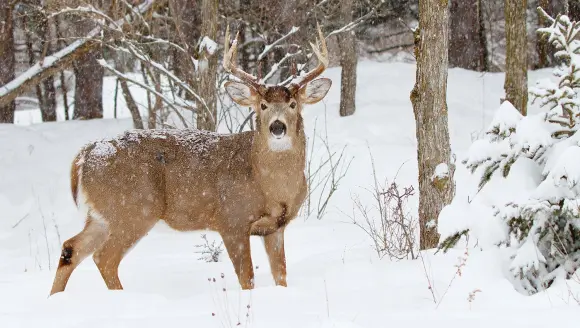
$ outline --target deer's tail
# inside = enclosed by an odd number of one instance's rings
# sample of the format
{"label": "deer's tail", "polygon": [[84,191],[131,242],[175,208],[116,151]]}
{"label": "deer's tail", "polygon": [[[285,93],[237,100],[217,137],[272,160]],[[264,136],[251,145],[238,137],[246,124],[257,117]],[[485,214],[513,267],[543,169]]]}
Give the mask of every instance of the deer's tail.
{"label": "deer's tail", "polygon": [[85,150],[83,149],[76,155],[72,163],[71,168],[71,190],[73,199],[78,207],[78,197],[81,174],[82,167],[84,160]]}

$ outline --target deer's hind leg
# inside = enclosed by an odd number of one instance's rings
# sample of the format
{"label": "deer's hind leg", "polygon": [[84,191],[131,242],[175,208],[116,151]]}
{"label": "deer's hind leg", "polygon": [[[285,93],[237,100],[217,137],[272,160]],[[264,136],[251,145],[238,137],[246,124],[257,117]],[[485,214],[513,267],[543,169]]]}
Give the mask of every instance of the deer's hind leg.
{"label": "deer's hind leg", "polygon": [[99,270],[109,290],[119,290],[123,289],[122,285],[118,276],[118,268],[123,258],[136,243],[150,231],[158,220],[153,218],[147,219],[144,218],[137,223],[124,225],[118,224],[110,227],[110,231],[106,240],[98,250],[93,254],[93,259]]}
{"label": "deer's hind leg", "polygon": [[70,277],[75,268],[87,257],[92,253],[105,241],[107,234],[107,228],[106,224],[94,219],[89,216],[86,221],[84,229],[80,233],[64,242],[58,267],[50,295],[64,291]]}

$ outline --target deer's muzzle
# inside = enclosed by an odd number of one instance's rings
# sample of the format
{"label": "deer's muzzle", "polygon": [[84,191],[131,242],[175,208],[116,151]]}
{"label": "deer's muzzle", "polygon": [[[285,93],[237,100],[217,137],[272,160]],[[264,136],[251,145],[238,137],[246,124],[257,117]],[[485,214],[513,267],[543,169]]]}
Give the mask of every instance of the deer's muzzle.
{"label": "deer's muzzle", "polygon": [[275,121],[271,123],[269,129],[272,135],[277,138],[282,138],[286,133],[287,128],[285,124],[279,120],[275,120]]}

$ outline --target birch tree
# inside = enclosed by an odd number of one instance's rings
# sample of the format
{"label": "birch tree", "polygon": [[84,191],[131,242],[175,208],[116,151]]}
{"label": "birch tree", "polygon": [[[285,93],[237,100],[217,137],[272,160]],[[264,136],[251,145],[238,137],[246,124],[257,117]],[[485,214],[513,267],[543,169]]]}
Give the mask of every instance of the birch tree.
{"label": "birch tree", "polygon": [[505,98],[518,109],[522,115],[526,115],[527,111],[528,94],[527,83],[527,72],[528,66],[526,16],[527,0],[505,0],[505,19],[506,41],[507,45],[506,52],[506,71],[504,87],[505,91]]}
{"label": "birch tree", "polygon": [[419,205],[420,249],[429,249],[437,246],[439,237],[436,226],[439,214],[443,207],[451,202],[455,188],[453,182],[454,165],[451,161],[451,153],[449,137],[446,99],[448,60],[448,43],[449,39],[448,24],[449,16],[447,0],[419,0],[419,26],[415,33],[415,56],[417,60],[416,83],[410,95],[416,122],[417,147],[419,175]]}

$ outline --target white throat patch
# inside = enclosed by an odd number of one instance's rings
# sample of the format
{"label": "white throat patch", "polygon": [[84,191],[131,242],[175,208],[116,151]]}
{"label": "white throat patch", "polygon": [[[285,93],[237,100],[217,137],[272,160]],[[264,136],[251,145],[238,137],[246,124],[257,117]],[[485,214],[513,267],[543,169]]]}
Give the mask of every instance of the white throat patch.
{"label": "white throat patch", "polygon": [[284,137],[280,138],[279,139],[272,136],[269,136],[268,140],[268,144],[271,151],[277,152],[281,152],[286,151],[292,148],[292,142],[291,138],[286,135]]}

